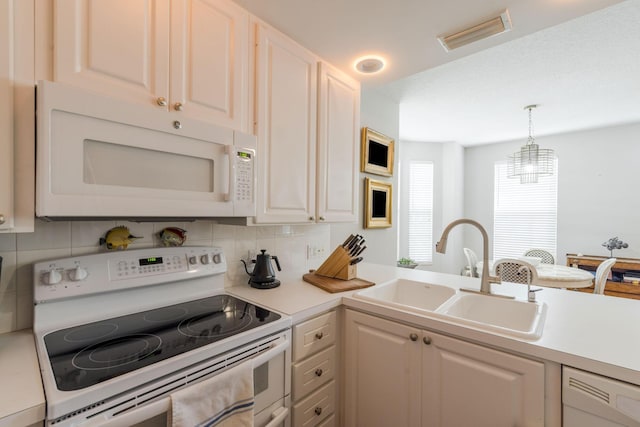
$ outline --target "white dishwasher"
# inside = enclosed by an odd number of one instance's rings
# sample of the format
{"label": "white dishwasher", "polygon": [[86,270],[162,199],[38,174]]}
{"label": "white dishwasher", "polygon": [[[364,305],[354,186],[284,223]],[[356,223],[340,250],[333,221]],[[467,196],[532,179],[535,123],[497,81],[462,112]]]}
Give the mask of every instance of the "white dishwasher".
{"label": "white dishwasher", "polygon": [[562,392],[563,410],[563,427],[595,427],[640,426],[640,387],[634,385],[570,367],[563,366]]}

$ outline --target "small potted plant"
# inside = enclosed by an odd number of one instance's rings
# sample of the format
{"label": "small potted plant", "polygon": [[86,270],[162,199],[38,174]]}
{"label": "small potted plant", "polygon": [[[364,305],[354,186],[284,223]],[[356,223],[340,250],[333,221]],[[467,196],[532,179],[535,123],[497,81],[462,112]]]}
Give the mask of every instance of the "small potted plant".
{"label": "small potted plant", "polygon": [[414,268],[418,265],[415,261],[410,258],[408,258],[402,257],[404,258],[400,258],[397,262],[397,266],[400,267],[405,268],[409,268],[413,269]]}

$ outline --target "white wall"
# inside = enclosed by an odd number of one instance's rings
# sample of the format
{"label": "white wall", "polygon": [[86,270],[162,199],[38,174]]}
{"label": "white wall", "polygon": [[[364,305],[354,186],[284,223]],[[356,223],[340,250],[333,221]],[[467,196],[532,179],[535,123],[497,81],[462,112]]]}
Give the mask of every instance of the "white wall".
{"label": "white wall", "polygon": [[[443,229],[451,222],[464,216],[464,181],[465,171],[464,148],[457,143],[447,143],[443,147],[442,196],[442,221],[439,228],[434,226],[434,243],[438,241]],[[464,243],[464,234],[466,230],[462,233],[452,230],[449,237],[447,254],[434,254],[434,270],[455,274],[459,274],[462,268],[466,263],[463,251]]]}
{"label": "white wall", "polygon": [[[455,143],[437,143],[402,141],[399,145],[399,160],[401,172],[400,181],[402,188],[399,192],[400,207],[399,228],[401,242],[406,241],[407,233],[403,225],[407,223],[408,214],[402,203],[408,200],[407,186],[403,184],[408,178],[408,171],[402,166],[411,160],[432,161],[434,168],[434,175],[433,204],[434,208],[433,227],[433,262],[429,265],[422,265],[418,268],[428,270],[458,274],[464,263],[464,258],[462,250],[463,234],[455,232],[451,234],[448,253],[444,254],[435,253],[435,244],[439,239],[444,228],[448,223],[462,216],[463,206],[464,148]],[[401,244],[399,257],[408,256],[402,250]]]}
{"label": "white wall", "polygon": [[[395,265],[397,258],[397,235],[398,213],[397,206],[398,190],[398,158],[397,154],[399,129],[399,104],[382,94],[373,90],[363,90],[361,94],[361,127],[368,127],[384,134],[396,140],[396,155],[394,159],[394,177],[387,177],[365,173],[360,173],[359,198],[360,202],[358,223],[338,224],[331,224],[330,246],[333,250],[339,245],[351,234],[361,234],[365,239],[367,248],[362,255],[366,262],[370,262],[389,265]],[[365,176],[382,181],[389,181],[393,183],[392,196],[393,200],[392,207],[392,227],[379,229],[364,229],[364,180]]]}
{"label": "white wall", "polygon": [[[600,245],[611,237],[618,237],[629,244],[630,248],[614,251],[614,256],[640,258],[640,227],[637,214],[640,210],[640,198],[637,193],[640,182],[640,144],[637,139],[640,134],[640,124],[632,124],[536,138],[536,142],[543,148],[555,149],[558,157],[558,230],[557,263],[566,264],[566,253],[608,256],[610,252]],[[489,235],[493,236],[493,167],[495,161],[503,160],[527,141],[519,141],[466,148],[465,153],[465,216],[478,220],[486,227]],[[477,251],[482,247],[479,234],[465,233],[465,244]]]}

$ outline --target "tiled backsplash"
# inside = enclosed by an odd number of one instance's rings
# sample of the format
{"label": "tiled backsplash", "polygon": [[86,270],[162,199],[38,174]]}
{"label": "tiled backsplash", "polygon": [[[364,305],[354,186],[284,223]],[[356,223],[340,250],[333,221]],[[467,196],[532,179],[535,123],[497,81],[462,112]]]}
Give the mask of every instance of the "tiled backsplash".
{"label": "tiled backsplash", "polygon": [[8,332],[31,327],[33,311],[33,281],[32,264],[42,260],[107,251],[104,247],[99,245],[99,240],[110,229],[118,225],[127,226],[133,235],[143,237],[128,245],[130,249],[162,246],[157,233],[169,225],[187,230],[187,245],[219,246],[223,248],[227,259],[228,270],[225,282],[227,286],[246,281],[247,277],[240,259],[247,259],[250,250],[254,254],[262,248],[272,255],[277,255],[283,271],[302,274],[320,265],[328,254],[330,235],[330,225],[313,225],[241,226],[223,225],[210,221],[158,223],[143,223],[120,221],[73,221],[47,222],[37,220],[34,233],[12,234],[0,234],[0,255],[3,259],[2,272],[0,279],[0,333]]}

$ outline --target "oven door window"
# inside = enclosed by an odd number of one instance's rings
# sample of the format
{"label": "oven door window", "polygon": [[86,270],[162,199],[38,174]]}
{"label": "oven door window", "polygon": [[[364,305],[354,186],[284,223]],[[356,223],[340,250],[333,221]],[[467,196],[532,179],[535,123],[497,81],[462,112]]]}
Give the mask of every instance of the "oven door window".
{"label": "oven door window", "polygon": [[267,408],[276,402],[288,393],[285,386],[285,354],[281,353],[266,363],[254,369],[254,379],[255,413],[261,412],[263,409]]}

